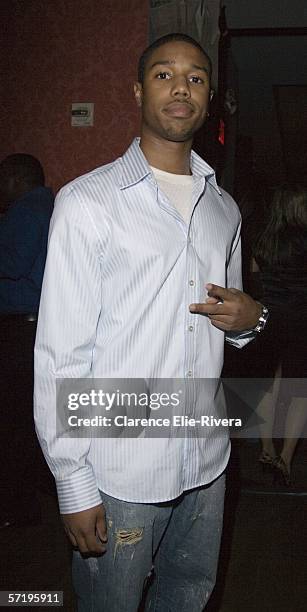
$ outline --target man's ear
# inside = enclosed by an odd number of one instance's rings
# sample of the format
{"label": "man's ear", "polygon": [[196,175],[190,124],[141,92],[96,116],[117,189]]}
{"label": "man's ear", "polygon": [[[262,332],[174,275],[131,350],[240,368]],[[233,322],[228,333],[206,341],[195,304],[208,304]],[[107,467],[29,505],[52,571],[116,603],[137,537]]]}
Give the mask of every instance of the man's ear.
{"label": "man's ear", "polygon": [[134,93],[136,101],[138,107],[141,107],[142,105],[142,101],[143,91],[141,83],[137,82],[135,83],[134,84]]}

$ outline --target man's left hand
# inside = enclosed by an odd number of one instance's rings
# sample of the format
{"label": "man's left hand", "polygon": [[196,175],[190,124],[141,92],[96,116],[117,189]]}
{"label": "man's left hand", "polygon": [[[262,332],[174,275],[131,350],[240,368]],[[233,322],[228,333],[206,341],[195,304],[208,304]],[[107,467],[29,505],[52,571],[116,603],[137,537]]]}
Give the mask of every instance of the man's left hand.
{"label": "man's left hand", "polygon": [[190,313],[206,315],[210,318],[212,325],[224,331],[243,331],[253,329],[257,324],[262,311],[262,306],[247,294],[234,288],[227,289],[210,283],[205,285],[209,295],[204,303],[190,305]]}

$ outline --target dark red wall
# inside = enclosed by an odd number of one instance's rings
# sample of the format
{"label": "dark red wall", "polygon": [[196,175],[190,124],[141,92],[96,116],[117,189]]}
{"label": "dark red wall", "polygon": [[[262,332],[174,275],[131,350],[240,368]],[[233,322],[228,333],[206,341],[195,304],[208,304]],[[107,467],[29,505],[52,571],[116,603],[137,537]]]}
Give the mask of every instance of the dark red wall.
{"label": "dark red wall", "polygon": [[[133,83],[136,78],[137,59],[147,43],[148,2],[141,0],[1,0],[1,11],[5,26],[5,38],[0,57],[4,87],[1,112],[3,123],[0,147],[0,159],[11,153],[20,152],[31,153],[39,158],[44,167],[48,184],[56,190],[69,180],[97,166],[110,161],[122,153],[138,130],[138,113],[133,96]],[[71,102],[95,102],[95,123],[93,127],[70,127]]]}

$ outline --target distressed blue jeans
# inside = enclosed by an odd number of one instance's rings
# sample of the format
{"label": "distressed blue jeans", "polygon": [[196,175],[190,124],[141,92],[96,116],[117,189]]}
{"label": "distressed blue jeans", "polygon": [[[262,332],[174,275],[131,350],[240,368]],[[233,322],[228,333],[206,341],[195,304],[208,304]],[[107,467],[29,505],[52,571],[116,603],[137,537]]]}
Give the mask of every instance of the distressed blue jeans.
{"label": "distressed blue jeans", "polygon": [[211,484],[188,491],[174,501],[158,504],[139,504],[122,501],[101,493],[102,501],[105,507],[108,532],[107,552],[99,557],[84,558],[75,550],[73,560],[73,580],[78,602],[78,612],[137,612],[146,579],[154,566],[154,579],[146,598],[146,612],[201,612],[207,603],[215,583],[222,528],[225,485],[225,475],[223,474]]}

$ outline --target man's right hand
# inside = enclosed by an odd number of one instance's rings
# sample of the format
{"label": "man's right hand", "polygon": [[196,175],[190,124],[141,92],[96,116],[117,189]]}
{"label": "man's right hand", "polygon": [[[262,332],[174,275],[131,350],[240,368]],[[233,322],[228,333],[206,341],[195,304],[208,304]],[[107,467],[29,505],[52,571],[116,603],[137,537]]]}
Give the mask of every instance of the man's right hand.
{"label": "man's right hand", "polygon": [[98,555],[106,552],[107,530],[105,516],[105,510],[103,504],[99,505],[86,510],[74,513],[61,515],[65,530],[73,546],[78,548],[80,553],[88,555]]}

